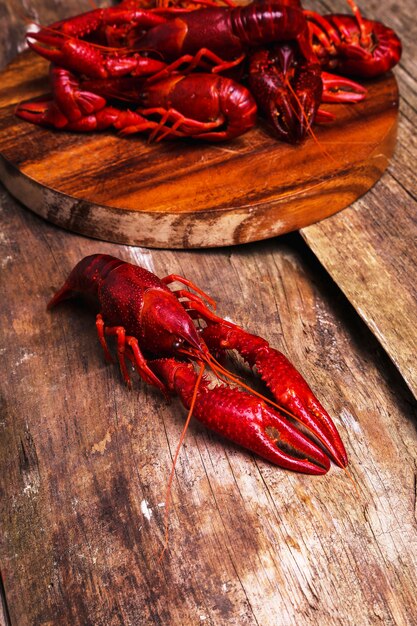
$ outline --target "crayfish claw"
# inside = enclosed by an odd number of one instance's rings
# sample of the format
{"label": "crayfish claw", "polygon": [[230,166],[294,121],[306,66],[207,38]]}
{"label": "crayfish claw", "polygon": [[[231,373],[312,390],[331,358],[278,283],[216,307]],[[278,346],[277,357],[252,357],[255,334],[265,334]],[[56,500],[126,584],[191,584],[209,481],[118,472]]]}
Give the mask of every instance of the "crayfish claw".
{"label": "crayfish claw", "polygon": [[330,467],[329,457],[314,443],[283,418],[274,410],[261,400],[256,400],[261,415],[262,425],[252,430],[252,445],[247,447],[262,457],[281,467],[295,471],[318,475],[326,473]]}
{"label": "crayfish claw", "polygon": [[284,355],[276,349],[269,347],[257,356],[256,363],[257,371],[280,404],[294,415],[324,446],[338,465],[344,468],[348,465],[347,453],[335,426],[330,416],[314,395],[307,383],[301,375]]}
{"label": "crayfish claw", "polygon": [[327,103],[351,103],[363,101],[366,97],[367,93],[367,89],[358,83],[348,78],[322,71],[321,76],[323,83],[323,89],[322,102]]}
{"label": "crayfish claw", "polygon": [[223,384],[211,387],[208,380],[203,377],[196,392],[197,375],[191,364],[183,363],[171,358],[150,361],[150,367],[167,385],[172,394],[178,395],[186,408],[190,408],[194,394],[193,416],[210,429],[280,467],[303,473],[318,475],[326,473],[330,466],[329,459],[319,447],[261,399],[251,394]]}
{"label": "crayfish claw", "polygon": [[282,353],[271,347],[265,339],[247,332],[235,325],[218,318],[217,323],[211,315],[211,321],[206,318],[208,325],[203,331],[202,335],[209,348],[216,350],[236,350],[260,376],[272,393],[281,409],[303,424],[320,442],[340,467],[346,467],[348,460],[344,445],[330,416],[319,402],[302,376]]}
{"label": "crayfish claw", "polygon": [[68,120],[64,114],[59,109],[56,104],[51,98],[45,97],[41,97],[29,102],[22,102],[17,105],[15,111],[15,115],[26,121],[42,126],[60,128],[65,128],[68,124]]}
{"label": "crayfish claw", "polygon": [[64,61],[64,55],[61,49],[64,45],[66,41],[59,33],[48,32],[46,29],[38,32],[28,32],[26,36],[28,47],[41,56],[54,63],[58,63]]}

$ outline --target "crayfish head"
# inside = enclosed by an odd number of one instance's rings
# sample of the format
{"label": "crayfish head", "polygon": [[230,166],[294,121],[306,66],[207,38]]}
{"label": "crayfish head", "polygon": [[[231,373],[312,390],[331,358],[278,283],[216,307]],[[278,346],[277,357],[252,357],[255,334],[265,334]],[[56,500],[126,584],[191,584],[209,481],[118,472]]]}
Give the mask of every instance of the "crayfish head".
{"label": "crayfish head", "polygon": [[150,288],[144,294],[141,316],[141,323],[146,349],[158,355],[172,355],[179,354],[181,349],[191,349],[200,353],[204,350],[205,346],[196,329],[192,320],[175,296],[171,292],[156,288]]}

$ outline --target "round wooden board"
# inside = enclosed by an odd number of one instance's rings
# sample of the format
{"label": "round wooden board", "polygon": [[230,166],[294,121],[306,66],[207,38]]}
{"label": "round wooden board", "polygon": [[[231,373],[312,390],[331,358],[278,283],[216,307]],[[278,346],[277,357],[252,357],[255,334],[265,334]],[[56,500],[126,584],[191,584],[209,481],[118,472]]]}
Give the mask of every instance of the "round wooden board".
{"label": "round wooden board", "polygon": [[0,179],[12,194],[33,211],[59,226],[92,237],[117,243],[166,248],[186,248],[230,245],[270,238],[314,223],[344,208],[366,192],[380,177],[387,166],[395,145],[398,108],[398,90],[394,76],[390,74],[369,84],[369,96],[363,103],[355,105],[328,105],[324,107],[337,115],[333,124],[314,128],[316,139],[310,137],[302,146],[291,146],[278,142],[260,125],[242,137],[229,142],[213,145],[192,141],[171,141],[149,144],[143,136],[119,137],[112,132],[81,134],[50,131],[25,122],[13,116],[16,104],[48,92],[48,64],[30,52],[23,52],[0,76]]}

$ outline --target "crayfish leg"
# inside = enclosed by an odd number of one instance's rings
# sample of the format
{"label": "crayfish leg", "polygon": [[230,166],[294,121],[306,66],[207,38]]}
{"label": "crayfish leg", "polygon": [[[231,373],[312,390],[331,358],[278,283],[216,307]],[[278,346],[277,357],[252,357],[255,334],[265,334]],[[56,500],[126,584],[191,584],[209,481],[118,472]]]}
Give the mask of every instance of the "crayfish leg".
{"label": "crayfish leg", "polygon": [[[121,326],[110,327],[106,326],[102,318],[101,314],[97,314],[96,324],[99,340],[103,348],[106,360],[113,361],[106,340],[105,335],[117,337],[117,352],[119,364],[124,381],[129,388],[131,387],[131,379],[126,366],[126,356],[131,360],[140,377],[147,383],[159,388],[168,399],[169,395],[166,387],[148,366],[147,362],[140,349],[136,338],[126,334],[125,328]],[[126,346],[129,351],[126,351]]]}
{"label": "crayfish leg", "polygon": [[103,349],[106,361],[113,362],[113,358],[109,350],[107,342],[105,338],[105,325],[101,314],[99,313],[96,317],[96,327],[100,343]]}
{"label": "crayfish leg", "polygon": [[[188,287],[192,289],[200,295],[202,299],[209,303],[211,307],[215,310],[216,308],[216,301],[213,299],[205,292],[201,289],[194,283],[188,279],[180,275],[175,274],[171,274],[161,279],[163,283],[167,285],[173,282],[179,282]],[[190,294],[186,292],[179,292],[180,297],[190,296]]]}
{"label": "crayfish leg", "polygon": [[158,388],[164,395],[168,402],[170,399],[170,395],[166,386],[155,374],[149,367],[146,360],[141,353],[137,339],[135,337],[127,336],[126,341],[133,355],[133,362],[139,374],[145,382]]}

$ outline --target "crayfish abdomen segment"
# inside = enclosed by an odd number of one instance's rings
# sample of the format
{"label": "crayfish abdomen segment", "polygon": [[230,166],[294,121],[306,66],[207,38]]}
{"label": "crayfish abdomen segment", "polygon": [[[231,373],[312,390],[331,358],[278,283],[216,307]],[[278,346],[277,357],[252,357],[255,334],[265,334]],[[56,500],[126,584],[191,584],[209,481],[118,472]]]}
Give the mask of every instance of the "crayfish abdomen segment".
{"label": "crayfish abdomen segment", "polygon": [[243,43],[252,47],[279,41],[288,41],[297,39],[300,35],[306,33],[307,29],[307,23],[303,11],[297,7],[285,6],[277,2],[268,2],[256,3],[256,2],[246,6],[238,7],[232,11],[232,19],[233,29]]}
{"label": "crayfish abdomen segment", "polygon": [[108,255],[99,254],[95,254],[83,258],[73,269],[60,289],[55,294],[48,304],[47,308],[50,309],[62,301],[80,294],[91,295],[99,299],[99,289],[109,273],[125,262]]}

